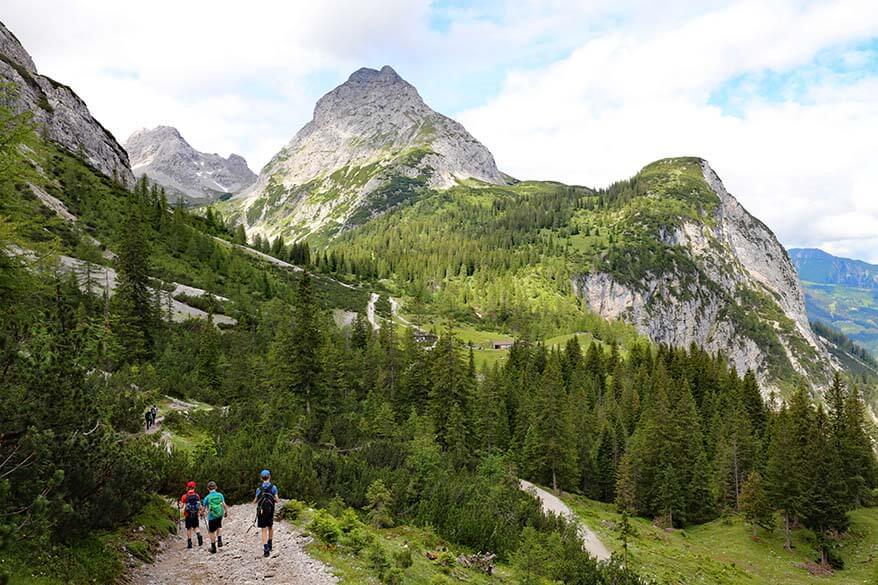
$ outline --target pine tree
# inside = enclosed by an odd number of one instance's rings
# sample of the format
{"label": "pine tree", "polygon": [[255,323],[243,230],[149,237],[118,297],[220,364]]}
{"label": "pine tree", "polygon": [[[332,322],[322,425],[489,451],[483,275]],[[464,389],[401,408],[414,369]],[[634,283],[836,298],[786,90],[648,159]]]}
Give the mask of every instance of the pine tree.
{"label": "pine tree", "polygon": [[143,214],[143,199],[146,194],[146,181],[141,181],[135,194],[137,200],[130,207],[118,254],[117,286],[113,300],[113,307],[118,325],[117,338],[123,348],[123,358],[130,363],[137,363],[145,361],[151,357],[153,350],[153,335],[159,318],[155,313],[152,293],[149,287],[150,264],[149,259],[150,249]]}
{"label": "pine tree", "polygon": [[752,527],[752,536],[756,538],[758,526],[768,530],[774,529],[774,511],[763,482],[761,474],[754,469],[748,475],[742,487],[740,495],[740,509],[746,520]]}
{"label": "pine tree", "polygon": [[633,473],[630,455],[626,452],[621,458],[617,473],[615,503],[618,510],[624,514],[636,513],[636,486],[632,475]]}
{"label": "pine tree", "polygon": [[733,402],[721,418],[716,449],[716,476],[718,483],[718,493],[722,504],[736,511],[740,510],[739,498],[744,480],[757,462],[757,444],[748,414],[742,402],[733,398]]}
{"label": "pine tree", "polygon": [[243,224],[238,224],[235,230],[235,234],[233,240],[233,242],[239,245],[247,245],[248,242],[245,228]]}
{"label": "pine tree", "polygon": [[321,401],[319,375],[321,370],[321,361],[320,354],[322,343],[322,336],[319,324],[318,310],[313,298],[311,275],[306,271],[301,274],[294,307],[294,323],[292,337],[292,354],[287,357],[292,363],[292,392],[299,398],[304,401],[306,413],[310,414],[313,406],[322,407]]}
{"label": "pine tree", "polygon": [[775,418],[770,430],[771,435],[766,468],[766,488],[773,507],[781,512],[784,520],[785,548],[791,549],[791,524],[802,515],[806,508],[812,462],[810,460],[810,444],[813,427],[813,415],[808,397],[800,387],[793,396],[789,408],[784,406]]}
{"label": "pine tree", "polygon": [[855,384],[851,384],[844,406],[844,424],[846,444],[840,455],[843,459],[842,463],[845,469],[845,475],[854,508],[861,506],[863,495],[878,486],[878,469],[873,442],[866,429],[867,425],[865,406],[858,388]]}
{"label": "pine tree", "polygon": [[576,486],[577,476],[577,458],[576,443],[572,422],[572,414],[564,391],[559,356],[553,355],[549,360],[541,379],[534,407],[531,413],[531,423],[528,435],[530,440],[526,447],[526,457],[530,460],[528,464],[536,480],[551,484],[554,490],[558,492],[559,486]]}
{"label": "pine tree", "polygon": [[814,420],[811,444],[811,456],[813,463],[812,480],[806,497],[807,502],[803,517],[803,523],[814,532],[821,550],[822,564],[827,565],[828,541],[836,533],[845,531],[850,523],[847,514],[848,494],[847,485],[843,476],[838,452],[833,444],[831,424],[821,405],[817,410]]}
{"label": "pine tree", "polygon": [[469,461],[470,455],[468,443],[466,422],[462,411],[458,403],[453,402],[450,407],[448,419],[448,425],[446,434],[447,452],[452,466],[457,469],[465,467]]}

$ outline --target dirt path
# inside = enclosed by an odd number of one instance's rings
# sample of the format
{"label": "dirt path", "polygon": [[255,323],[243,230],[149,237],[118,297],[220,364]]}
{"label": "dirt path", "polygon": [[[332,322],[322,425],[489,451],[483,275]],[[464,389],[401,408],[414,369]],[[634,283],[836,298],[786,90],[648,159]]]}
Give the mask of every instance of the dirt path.
{"label": "dirt path", "polygon": [[407,327],[411,328],[415,328],[414,324],[409,321],[400,315],[399,310],[399,302],[391,296],[389,299],[391,310],[392,317],[397,318],[400,323]]}
{"label": "dirt path", "polygon": [[367,305],[367,318],[369,322],[376,331],[380,329],[380,325],[377,320],[376,313],[376,308],[375,306],[380,297],[377,293],[371,293],[369,301]]}
{"label": "dirt path", "polygon": [[583,548],[599,561],[605,561],[610,559],[611,553],[595,533],[581,522],[566,504],[557,497],[549,492],[538,487],[531,483],[524,480],[520,480],[521,489],[535,494],[541,500],[543,511],[566,517],[579,525],[579,530],[583,543]]}
{"label": "dirt path", "polygon": [[188,550],[184,534],[175,535],[164,541],[155,563],[135,570],[131,577],[132,585],[251,585],[259,583],[268,583],[292,585],[328,585],[337,583],[337,579],[324,564],[308,556],[303,548],[311,539],[302,535],[293,527],[282,521],[276,521],[274,529],[274,550],[269,558],[263,558],[259,533],[256,527],[248,529],[253,523],[256,508],[251,504],[232,506],[224,522],[223,531],[224,547],[211,555],[206,529],[202,527],[205,545]]}

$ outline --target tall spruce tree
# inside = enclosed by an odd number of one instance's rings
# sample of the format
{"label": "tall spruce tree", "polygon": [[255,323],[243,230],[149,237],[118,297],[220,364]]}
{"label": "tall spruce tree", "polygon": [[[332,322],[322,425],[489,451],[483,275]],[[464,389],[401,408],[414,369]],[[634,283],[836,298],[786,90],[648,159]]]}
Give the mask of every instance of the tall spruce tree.
{"label": "tall spruce tree", "polygon": [[144,177],[139,183],[133,195],[134,200],[129,207],[125,227],[119,247],[117,261],[117,285],[112,304],[118,325],[117,338],[123,349],[123,358],[130,363],[144,362],[152,356],[154,341],[153,337],[158,320],[153,299],[153,293],[149,286],[150,260],[150,248],[144,214],[144,208],[148,191],[148,187]]}
{"label": "tall spruce tree", "polygon": [[577,484],[577,452],[571,411],[564,390],[560,359],[557,354],[553,354],[549,359],[539,385],[525,444],[524,454],[526,465],[534,479],[552,486],[553,490],[558,491],[559,487],[571,487]]}

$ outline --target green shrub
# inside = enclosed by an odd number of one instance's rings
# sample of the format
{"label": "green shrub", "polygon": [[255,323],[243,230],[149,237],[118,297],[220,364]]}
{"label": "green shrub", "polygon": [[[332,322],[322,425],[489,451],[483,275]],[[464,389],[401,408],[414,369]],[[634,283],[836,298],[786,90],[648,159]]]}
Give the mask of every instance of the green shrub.
{"label": "green shrub", "polygon": [[392,493],[381,480],[375,480],[369,487],[366,495],[369,503],[369,518],[373,526],[380,528],[389,527],[393,526],[393,519],[390,513],[389,508],[392,501]]}
{"label": "green shrub", "polygon": [[394,552],[393,555],[394,564],[401,569],[409,569],[413,564],[413,554],[410,546],[404,546],[403,548]]}
{"label": "green shrub", "polygon": [[383,583],[390,585],[401,585],[403,582],[404,571],[399,568],[392,568],[387,571],[382,579]]}
{"label": "green shrub", "polygon": [[130,541],[125,544],[125,548],[131,555],[140,560],[147,563],[151,563],[154,561],[154,557],[147,542],[140,540],[133,540],[135,541]]}
{"label": "green shrub", "polygon": [[343,511],[339,517],[339,525],[343,533],[349,533],[363,526],[363,524],[360,520],[355,510],[348,508]]}
{"label": "green shrub", "polygon": [[350,531],[349,533],[343,533],[340,539],[340,544],[351,551],[353,554],[358,555],[364,549],[375,541],[375,536],[363,527],[361,527]]}
{"label": "green shrub", "polygon": [[391,567],[390,561],[384,547],[377,543],[375,543],[369,547],[367,554],[367,558],[371,569],[376,573],[383,583]]}
{"label": "green shrub", "polygon": [[327,544],[336,544],[340,539],[342,532],[335,518],[327,512],[319,509],[315,514],[308,526],[308,530],[319,540]]}
{"label": "green shrub", "polygon": [[284,504],[280,512],[281,519],[291,522],[295,522],[299,520],[305,508],[305,504],[299,500],[291,499]]}

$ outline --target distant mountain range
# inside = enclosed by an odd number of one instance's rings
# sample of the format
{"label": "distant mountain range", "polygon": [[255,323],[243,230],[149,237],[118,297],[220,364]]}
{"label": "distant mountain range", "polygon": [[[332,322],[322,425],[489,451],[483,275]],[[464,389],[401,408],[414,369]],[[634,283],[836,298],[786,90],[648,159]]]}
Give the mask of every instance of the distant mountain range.
{"label": "distant mountain range", "polygon": [[227,159],[215,153],[204,153],[196,150],[184,139],[176,128],[168,126],[159,126],[152,129],[144,128],[133,133],[125,143],[134,175],[138,178],[146,176],[152,181],[165,187],[171,202],[181,199],[190,204],[203,204],[226,198],[245,189],[256,180],[256,174],[249,168],[245,159],[239,155],[231,154]]}
{"label": "distant mountain range", "polygon": [[841,285],[859,288],[878,289],[878,266],[859,260],[834,256],[819,249],[811,248],[793,248],[788,251],[790,258],[797,270],[801,280],[816,283]]}
{"label": "distant mountain range", "polygon": [[11,33],[0,25],[0,77],[18,88],[17,110],[32,111],[49,139],[99,172],[128,186],[134,181],[130,168],[189,200],[203,202],[238,195],[215,204],[222,216],[244,226],[250,239],[272,237],[280,254],[285,248],[280,238],[309,243],[313,269],[369,288],[379,286],[397,290],[402,312],[419,305],[429,319],[465,324],[489,337],[537,335],[541,338],[593,330],[634,337],[633,329],[655,342],[681,347],[693,344],[724,355],[740,372],[751,368],[767,388],[803,379],[820,386],[829,380],[832,359],[809,325],[803,294],[794,267],[772,231],[740,205],[707,162],[699,157],[674,157],[647,164],[636,176],[600,190],[548,181],[520,181],[500,172],[490,151],[457,122],[428,107],[415,88],[389,67],[359,70],[317,102],[313,117],[263,169],[256,181],[242,157],[200,153],[190,146],[175,128],[166,126],[133,134],[123,150],[70,89],[37,74],[33,61]]}
{"label": "distant mountain range", "polygon": [[844,333],[855,342],[869,350],[874,355],[878,355],[878,266],[860,260],[837,257],[818,249],[789,249],[790,257],[799,274],[805,293],[806,307],[810,320],[823,322]]}
{"label": "distant mountain range", "polygon": [[724,353],[740,372],[752,368],[763,381],[801,377],[825,382],[830,358],[809,326],[798,278],[782,246],[767,227],[747,212],[727,190],[707,161],[696,157],[670,158],[647,165],[633,178],[604,191],[546,181],[519,181],[499,171],[490,151],[459,123],[431,109],[413,86],[387,66],[379,70],[362,68],[317,101],[313,118],[262,170],[254,186],[216,207],[223,216],[243,225],[251,237],[306,241],[328,261],[320,266],[351,280],[393,281],[397,287],[426,290],[425,299],[437,316],[471,320],[477,329],[521,334],[523,328],[575,327],[587,313],[629,323],[656,342],[677,346],[697,345]]}

